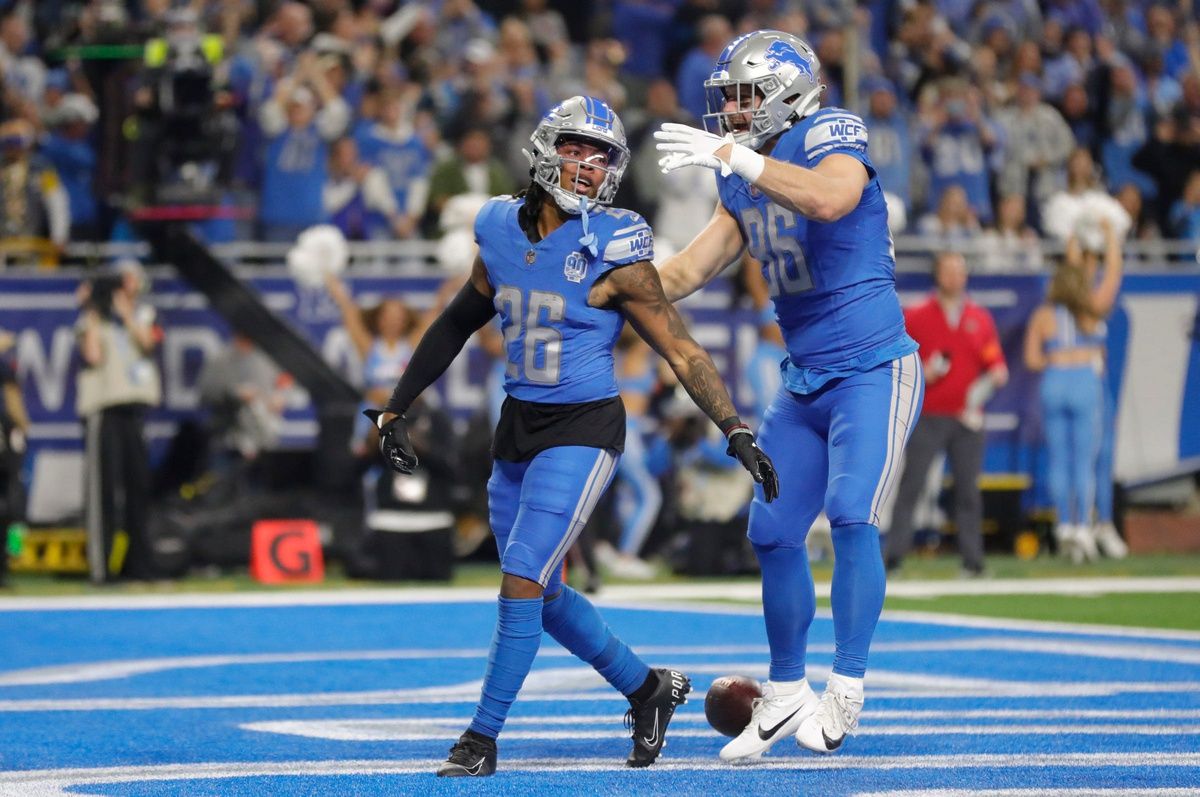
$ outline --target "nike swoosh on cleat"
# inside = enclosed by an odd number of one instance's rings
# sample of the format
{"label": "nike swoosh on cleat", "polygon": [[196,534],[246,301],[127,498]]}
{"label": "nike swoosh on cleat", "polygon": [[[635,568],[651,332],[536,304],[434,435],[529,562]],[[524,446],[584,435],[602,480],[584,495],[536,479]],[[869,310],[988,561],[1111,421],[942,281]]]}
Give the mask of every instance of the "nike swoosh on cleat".
{"label": "nike swoosh on cleat", "polygon": [[648,738],[644,737],[643,740],[646,745],[652,748],[655,746],[659,737],[659,711],[656,707],[654,724],[652,736]]}
{"label": "nike swoosh on cleat", "polygon": [[768,741],[805,706],[800,706],[791,714],[786,717],[779,723],[770,729],[764,730],[761,725],[758,726],[757,731],[759,738],[763,741]]}
{"label": "nike swoosh on cleat", "polygon": [[468,772],[472,776],[478,775],[482,768],[485,762],[486,758],[482,758],[472,767],[468,768],[464,767],[464,771]]}
{"label": "nike swoosh on cleat", "polygon": [[828,750],[833,751],[840,747],[845,737],[844,735],[839,737],[835,740],[831,739],[822,728],[822,735],[824,743]]}

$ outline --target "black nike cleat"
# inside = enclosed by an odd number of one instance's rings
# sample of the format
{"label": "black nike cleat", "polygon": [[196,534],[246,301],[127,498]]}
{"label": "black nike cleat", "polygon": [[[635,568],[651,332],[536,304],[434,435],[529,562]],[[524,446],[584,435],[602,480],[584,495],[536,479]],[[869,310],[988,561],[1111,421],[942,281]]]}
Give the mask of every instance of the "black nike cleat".
{"label": "black nike cleat", "polygon": [[691,690],[690,679],[680,672],[667,669],[653,669],[658,678],[658,684],[650,696],[643,701],[630,698],[630,706],[625,716],[625,726],[632,730],[633,747],[627,761],[627,766],[636,768],[647,767],[656,760],[664,744],[665,732],[677,706],[686,702],[686,696]]}
{"label": "black nike cleat", "polygon": [[495,740],[467,729],[460,737],[458,741],[450,750],[450,754],[446,762],[441,765],[437,771],[438,777],[486,777],[495,773],[497,762],[497,746]]}

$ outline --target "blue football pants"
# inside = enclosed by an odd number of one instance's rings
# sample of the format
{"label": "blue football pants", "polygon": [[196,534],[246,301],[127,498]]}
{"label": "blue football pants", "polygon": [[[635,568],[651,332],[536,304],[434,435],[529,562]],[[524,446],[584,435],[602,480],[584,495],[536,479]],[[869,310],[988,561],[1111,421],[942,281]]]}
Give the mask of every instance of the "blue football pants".
{"label": "blue football pants", "polygon": [[807,396],[781,389],[764,415],[759,444],[772,459],[779,474],[781,495],[767,505],[758,486],[751,507],[748,533],[762,567],[764,614],[771,651],[771,680],[796,680],[803,677],[807,636],[815,611],[812,576],[804,549],[808,530],[823,507],[832,526],[835,560],[831,600],[835,627],[834,672],[859,678],[864,673],[870,641],[882,607],[885,579],[879,539],[879,511],[899,478],[904,446],[919,414],[923,398],[924,381],[919,357],[914,353],[863,372],[836,379]]}

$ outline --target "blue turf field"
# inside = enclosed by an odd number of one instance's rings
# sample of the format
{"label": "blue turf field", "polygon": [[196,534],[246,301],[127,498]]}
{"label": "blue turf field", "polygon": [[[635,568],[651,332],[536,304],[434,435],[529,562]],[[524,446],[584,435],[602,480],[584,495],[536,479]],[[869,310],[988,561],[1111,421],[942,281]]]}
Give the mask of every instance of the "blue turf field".
{"label": "blue turf field", "polygon": [[[885,615],[873,648],[862,727],[835,757],[804,754],[787,739],[757,764],[732,767],[715,758],[724,740],[708,728],[702,713],[703,692],[715,677],[734,672],[765,678],[766,642],[758,613],[743,610],[605,607],[605,618],[653,665],[670,665],[690,673],[698,692],[672,723],[663,760],[647,771],[623,768],[629,742],[621,721],[626,704],[591,671],[547,638],[500,743],[500,772],[487,782],[438,781],[431,773],[470,718],[496,611],[490,603],[396,603],[371,605],[303,605],[164,608],[0,610],[0,795],[59,795],[462,794],[890,794],[1045,793],[1188,794],[1200,789],[1200,634],[1108,631],[983,621],[953,623]],[[832,623],[821,615],[811,634],[810,677],[819,690],[832,657]]]}

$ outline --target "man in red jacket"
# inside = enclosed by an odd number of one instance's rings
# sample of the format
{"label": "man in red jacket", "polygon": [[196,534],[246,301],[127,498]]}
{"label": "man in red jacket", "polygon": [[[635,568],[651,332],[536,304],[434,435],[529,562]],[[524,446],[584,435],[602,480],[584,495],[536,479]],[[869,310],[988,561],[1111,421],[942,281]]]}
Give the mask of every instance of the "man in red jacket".
{"label": "man in red jacket", "polygon": [[1008,380],[1008,372],[991,313],[966,297],[967,269],[964,257],[955,251],[937,254],[933,268],[935,291],[929,299],[905,311],[907,331],[918,343],[926,381],[924,409],[910,439],[886,545],[886,569],[894,570],[911,547],[914,508],[921,496],[933,461],[939,453],[947,453],[954,484],[954,517],[965,576],[983,575],[982,497],[977,484],[982,467],[984,445],[983,404]]}

